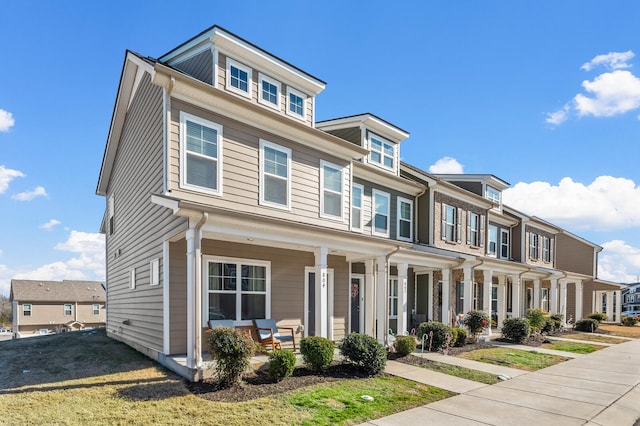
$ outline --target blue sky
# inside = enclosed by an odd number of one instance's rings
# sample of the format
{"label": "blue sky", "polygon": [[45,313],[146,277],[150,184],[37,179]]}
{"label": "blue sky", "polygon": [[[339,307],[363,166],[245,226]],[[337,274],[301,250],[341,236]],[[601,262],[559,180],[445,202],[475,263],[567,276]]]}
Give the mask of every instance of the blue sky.
{"label": "blue sky", "polygon": [[0,293],[8,295],[10,278],[57,279],[104,279],[103,239],[98,233],[105,201],[94,193],[126,48],[155,58],[216,23],[327,82],[327,89],[317,98],[317,121],[370,111],[412,133],[402,145],[403,160],[433,172],[491,173],[513,184],[503,197],[515,208],[541,217],[604,247],[600,257],[600,278],[624,282],[635,281],[640,272],[640,55],[639,3],[622,1],[460,2],[320,2],[297,1],[191,2],[71,2],[3,2],[0,23],[2,62],[0,73]]}

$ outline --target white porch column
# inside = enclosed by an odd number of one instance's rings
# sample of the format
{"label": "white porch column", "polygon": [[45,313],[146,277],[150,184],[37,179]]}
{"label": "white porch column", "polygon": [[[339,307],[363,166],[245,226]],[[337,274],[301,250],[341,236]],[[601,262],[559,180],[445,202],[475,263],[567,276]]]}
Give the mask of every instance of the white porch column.
{"label": "white porch column", "polygon": [[408,334],[407,302],[407,296],[408,264],[402,263],[397,265],[398,275],[398,289],[397,310],[398,314],[397,321],[397,328],[396,335],[403,335]]}
{"label": "white porch column", "polygon": [[473,278],[474,276],[472,267],[464,267],[463,270],[464,275],[463,280],[463,290],[464,294],[463,307],[463,313],[465,314],[472,309],[473,295]]}
{"label": "white porch column", "polygon": [[619,323],[621,321],[622,303],[621,290],[615,290],[614,292],[616,304],[615,311],[615,321]]}
{"label": "white porch column", "polygon": [[551,278],[550,281],[550,314],[554,314],[558,313],[558,279],[556,278]]}
{"label": "white porch column", "polygon": [[539,279],[534,279],[533,282],[534,286],[533,293],[533,305],[534,309],[540,309],[541,307],[541,280]]}
{"label": "white porch column", "polygon": [[517,318],[521,317],[521,306],[522,300],[521,289],[522,285],[521,284],[521,280],[519,275],[511,275],[512,287],[512,317]]}
{"label": "white porch column", "polygon": [[489,324],[486,333],[491,337],[491,317],[492,293],[493,271],[491,270],[483,270],[483,276],[484,280],[483,285],[483,309],[489,317]]}
{"label": "white porch column", "polygon": [[385,343],[385,335],[388,329],[388,318],[385,314],[388,301],[387,290],[389,286],[386,271],[386,258],[383,256],[376,258],[376,333],[375,335],[378,341],[383,344]]}
{"label": "white porch column", "polygon": [[450,296],[450,291],[451,269],[442,269],[442,286],[441,309],[442,323],[449,325],[451,325],[451,321]]}
{"label": "white porch column", "polygon": [[375,293],[376,288],[375,285],[375,259],[369,259],[364,262],[365,266],[365,309],[364,322],[365,326],[364,330],[365,334],[375,337]]}
{"label": "white porch column", "polygon": [[568,320],[567,315],[567,280],[563,279],[559,281],[560,285],[560,308],[559,313],[563,315],[563,320],[565,324],[566,324]]}
{"label": "white porch column", "polygon": [[195,349],[195,335],[199,325],[198,319],[196,316],[195,285],[195,268],[196,264],[195,259],[195,229],[190,227],[186,232],[187,252],[187,326],[187,355],[186,362],[188,368],[196,368]]}
{"label": "white porch column", "polygon": [[433,280],[434,275],[432,271],[431,273],[428,274],[428,308],[427,317],[428,321],[433,321],[434,301],[433,293],[434,291],[434,278]]}
{"label": "white porch column", "polygon": [[328,266],[327,262],[328,252],[328,247],[319,247],[314,250],[315,260],[316,279],[315,286],[316,307],[315,318],[315,335],[327,338],[328,336],[328,272],[327,270]]}
{"label": "white porch column", "polygon": [[[609,321],[613,321],[613,311],[614,313],[613,304],[613,296],[614,292],[612,291],[608,291],[604,294],[606,294],[607,301],[606,310],[607,320]],[[602,308],[601,304],[602,302],[602,297],[600,296],[600,312]],[[599,293],[600,295],[600,292],[596,292]]]}
{"label": "white porch column", "polygon": [[575,298],[576,296],[575,305],[575,321],[582,319],[583,315],[583,281],[575,281]]}
{"label": "white porch column", "polygon": [[504,320],[506,316],[507,307],[506,300],[506,276],[501,274],[498,278],[497,303],[497,319],[498,327],[501,327]]}

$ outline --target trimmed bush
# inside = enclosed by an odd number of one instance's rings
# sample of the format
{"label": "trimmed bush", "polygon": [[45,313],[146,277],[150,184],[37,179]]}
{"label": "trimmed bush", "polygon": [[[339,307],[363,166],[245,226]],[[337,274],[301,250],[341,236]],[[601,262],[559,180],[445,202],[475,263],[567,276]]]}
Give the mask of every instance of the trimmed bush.
{"label": "trimmed bush", "polygon": [[556,330],[561,330],[564,318],[562,314],[556,313],[558,314],[551,314],[549,318],[553,323],[553,325]]}
{"label": "trimmed bush", "polygon": [[508,340],[518,343],[525,341],[529,337],[530,331],[529,321],[525,318],[508,318],[503,321],[502,330],[502,337]]}
{"label": "trimmed bush", "polygon": [[477,335],[481,333],[484,330],[489,327],[490,323],[490,319],[489,315],[485,312],[480,310],[470,310],[464,317],[464,324],[467,329],[475,342]]}
{"label": "trimmed bush", "polygon": [[546,319],[546,313],[541,309],[535,308],[537,309],[527,309],[526,317],[533,332],[540,332],[545,325]]}
{"label": "trimmed bush", "polygon": [[552,319],[548,318],[547,318],[544,325],[541,329],[542,333],[550,334],[555,333],[556,330],[555,323]]}
{"label": "trimmed bush", "polygon": [[[417,338],[422,341],[423,334],[429,336],[430,332],[433,332],[431,351],[437,351],[445,347],[447,342],[446,334],[450,334],[453,341],[453,333],[452,328],[445,324],[435,321],[430,322],[425,322],[418,325],[417,332]],[[429,337],[427,337],[425,345],[427,350],[429,347]],[[452,345],[451,340],[448,344]]]}
{"label": "trimmed bush", "polygon": [[416,349],[417,344],[416,340],[414,336],[397,336],[394,343],[394,348],[396,353],[401,356],[405,356],[413,353]]}
{"label": "trimmed bush", "polygon": [[625,326],[635,326],[638,322],[638,321],[635,317],[629,316],[623,316],[621,319],[622,324]]}
{"label": "trimmed bush", "polygon": [[594,312],[587,316],[588,319],[593,319],[599,322],[600,323],[607,320],[607,315],[604,313]]}
{"label": "trimmed bush", "polygon": [[467,340],[467,331],[463,328],[453,328],[454,331],[458,330],[456,331],[457,335],[455,340],[454,345],[458,347],[461,347],[465,345]]}
{"label": "trimmed bush", "polygon": [[344,338],[340,346],[341,353],[348,362],[357,366],[369,375],[374,375],[380,373],[384,368],[386,364],[386,349],[372,337],[367,335],[356,333],[351,333]]}
{"label": "trimmed bush", "polygon": [[326,338],[318,336],[310,336],[302,339],[300,343],[300,351],[303,357],[305,364],[315,371],[322,371],[327,369],[333,360],[334,354],[334,345],[332,341]]}
{"label": "trimmed bush", "polygon": [[574,328],[578,331],[589,332],[593,332],[598,329],[600,322],[592,318],[586,318],[588,319],[583,319],[576,322]]}
{"label": "trimmed bush", "polygon": [[452,338],[451,336],[450,346],[455,346],[458,340],[459,334],[459,330],[463,330],[462,329],[461,327],[453,327],[451,328],[451,332]]}
{"label": "trimmed bush", "polygon": [[292,375],[295,367],[296,361],[295,355],[292,351],[279,349],[272,352],[269,356],[269,364],[267,372],[270,378],[279,381]]}
{"label": "trimmed bush", "polygon": [[208,341],[209,351],[211,355],[216,361],[216,371],[217,377],[221,385],[225,387],[229,387],[240,382],[243,374],[249,366],[250,357],[255,352],[255,345],[252,339],[245,334],[227,327],[217,327],[211,331]]}

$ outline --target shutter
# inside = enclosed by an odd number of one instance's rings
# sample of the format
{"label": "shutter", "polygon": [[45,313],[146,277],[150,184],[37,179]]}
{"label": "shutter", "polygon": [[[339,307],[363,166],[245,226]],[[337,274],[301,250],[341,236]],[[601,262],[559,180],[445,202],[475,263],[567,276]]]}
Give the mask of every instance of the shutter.
{"label": "shutter", "polygon": [[457,236],[457,242],[460,243],[462,242],[462,208],[457,208],[457,214],[456,221],[457,229],[457,233],[456,238]]}
{"label": "shutter", "polygon": [[441,238],[442,240],[446,240],[446,205],[443,203],[441,206],[441,211],[442,209],[441,216],[441,223],[442,221],[441,228]]}
{"label": "shutter", "polygon": [[467,215],[466,234],[466,243],[471,246],[471,211],[467,211]]}
{"label": "shutter", "polygon": [[484,247],[485,239],[485,215],[481,215],[480,218],[480,238],[479,245],[480,247]]}

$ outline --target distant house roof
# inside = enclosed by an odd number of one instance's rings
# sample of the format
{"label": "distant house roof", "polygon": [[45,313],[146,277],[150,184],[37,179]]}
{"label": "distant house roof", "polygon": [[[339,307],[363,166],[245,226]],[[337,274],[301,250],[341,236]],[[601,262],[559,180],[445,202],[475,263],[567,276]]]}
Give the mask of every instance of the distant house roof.
{"label": "distant house roof", "polygon": [[28,280],[21,280],[15,279],[11,281],[11,290],[10,299],[22,302],[105,302],[106,298],[106,293],[102,283],[97,281],[72,281],[68,280],[58,281]]}

